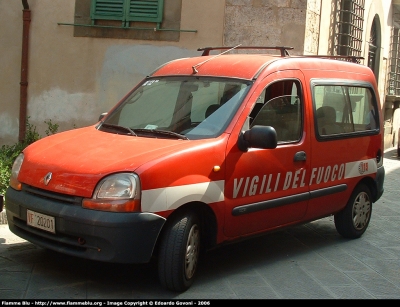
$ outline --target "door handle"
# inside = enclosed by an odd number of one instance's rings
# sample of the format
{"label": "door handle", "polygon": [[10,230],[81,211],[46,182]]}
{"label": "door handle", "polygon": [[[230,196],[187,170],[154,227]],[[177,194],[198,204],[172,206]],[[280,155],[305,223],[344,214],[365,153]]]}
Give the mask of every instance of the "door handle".
{"label": "door handle", "polygon": [[306,153],[304,151],[300,151],[296,153],[294,157],[294,161],[306,161]]}

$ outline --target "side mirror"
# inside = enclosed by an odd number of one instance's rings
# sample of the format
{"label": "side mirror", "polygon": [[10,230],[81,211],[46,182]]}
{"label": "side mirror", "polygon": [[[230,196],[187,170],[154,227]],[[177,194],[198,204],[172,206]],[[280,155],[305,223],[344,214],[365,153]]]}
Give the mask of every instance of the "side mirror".
{"label": "side mirror", "polygon": [[2,194],[0,194],[0,212],[4,211],[3,210],[4,204],[4,198]]}
{"label": "side mirror", "polygon": [[100,121],[109,113],[105,112],[103,113],[99,116],[98,122],[99,121]]}
{"label": "side mirror", "polygon": [[261,126],[255,125],[251,129],[241,133],[238,139],[238,146],[241,151],[247,152],[249,148],[274,149],[277,145],[277,136],[276,132],[274,128],[270,126]]}

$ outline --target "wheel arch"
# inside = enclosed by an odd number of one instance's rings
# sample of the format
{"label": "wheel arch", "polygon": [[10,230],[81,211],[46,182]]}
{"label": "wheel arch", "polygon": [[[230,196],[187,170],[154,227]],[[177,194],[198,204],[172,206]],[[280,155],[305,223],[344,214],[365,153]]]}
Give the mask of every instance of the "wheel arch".
{"label": "wheel arch", "polygon": [[[195,201],[196,202],[191,202],[179,207],[170,214],[164,224],[158,237],[159,238],[163,237],[162,235],[168,224],[178,216],[181,216],[187,214],[195,214],[199,216],[201,225],[200,224],[201,234],[201,244],[203,248],[200,250],[204,251],[214,248],[217,244],[217,229],[218,229],[216,216],[214,212],[210,207],[210,206],[204,203]],[[156,254],[158,254],[160,241],[158,238],[156,246]]]}
{"label": "wheel arch", "polygon": [[355,187],[355,188],[359,185],[363,183],[364,184],[370,189],[372,200],[374,203],[378,198],[378,188],[376,183],[373,178],[369,177],[364,177]]}

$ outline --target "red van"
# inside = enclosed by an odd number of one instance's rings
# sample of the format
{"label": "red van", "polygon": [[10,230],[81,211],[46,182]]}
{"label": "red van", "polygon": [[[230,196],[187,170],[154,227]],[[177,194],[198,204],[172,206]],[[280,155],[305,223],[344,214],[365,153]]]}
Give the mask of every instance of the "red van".
{"label": "red van", "polygon": [[[335,227],[340,235],[351,239],[360,237],[366,230],[371,219],[372,205],[382,196],[385,173],[383,165],[383,121],[375,77],[369,68],[350,61],[357,59],[345,57],[289,56],[288,47],[217,47],[199,49],[203,56],[173,60],[160,67],[136,86],[112,109],[94,125],[48,136],[27,147],[14,163],[10,185],[5,196],[9,229],[15,234],[39,246],[70,255],[100,261],[126,263],[147,263],[153,256],[158,262],[159,279],[164,288],[183,292],[193,284],[200,253],[225,243],[333,215]],[[238,49],[258,49],[245,54]]]}

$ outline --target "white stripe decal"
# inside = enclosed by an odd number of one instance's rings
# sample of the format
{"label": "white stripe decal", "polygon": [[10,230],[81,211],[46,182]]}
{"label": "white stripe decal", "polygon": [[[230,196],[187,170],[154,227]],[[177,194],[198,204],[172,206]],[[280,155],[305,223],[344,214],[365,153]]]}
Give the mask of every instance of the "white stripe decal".
{"label": "white stripe decal", "polygon": [[221,181],[215,181],[179,186],[170,187],[148,190],[143,190],[141,199],[142,209],[143,212],[156,212],[175,209],[184,204],[193,201],[200,201],[208,204],[225,200],[224,199],[224,187],[225,183],[222,179]]}
{"label": "white stripe decal", "polygon": [[372,174],[377,172],[377,164],[375,159],[367,159],[369,160],[364,160],[346,163],[345,172],[345,178],[352,178],[365,175]]}

